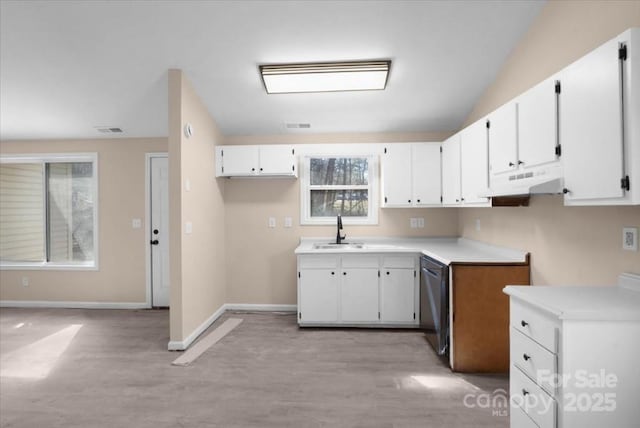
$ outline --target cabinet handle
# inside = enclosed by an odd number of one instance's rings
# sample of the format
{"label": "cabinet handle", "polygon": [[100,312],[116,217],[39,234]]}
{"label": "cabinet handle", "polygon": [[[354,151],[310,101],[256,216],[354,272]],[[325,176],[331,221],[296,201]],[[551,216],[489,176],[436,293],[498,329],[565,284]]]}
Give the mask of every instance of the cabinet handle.
{"label": "cabinet handle", "polygon": [[385,273],[388,275],[390,275],[390,272],[388,271]]}
{"label": "cabinet handle", "polygon": [[331,275],[335,275],[335,271],[334,273],[332,270]]}
{"label": "cabinet handle", "polygon": [[461,198],[461,201],[465,201],[465,198]]}
{"label": "cabinet handle", "polygon": [[524,163],[524,161],[518,160],[518,165],[523,165]]}
{"label": "cabinet handle", "polygon": [[523,388],[522,391],[523,396],[529,395],[529,391],[527,391],[527,390]]}
{"label": "cabinet handle", "polygon": [[345,272],[343,272],[343,275],[347,275],[347,273]]}
{"label": "cabinet handle", "polygon": [[418,198],[416,202],[419,203],[422,201],[419,199]]}
{"label": "cabinet handle", "polygon": [[563,191],[563,195],[564,194],[570,193],[570,190],[566,188],[563,188],[562,193]]}
{"label": "cabinet handle", "polygon": [[460,202],[459,199],[455,199],[455,202]]}
{"label": "cabinet handle", "polygon": [[516,165],[512,162],[509,162],[508,166],[511,167],[515,166]]}
{"label": "cabinet handle", "polygon": [[409,198],[408,203],[411,203],[411,199],[410,200]]}
{"label": "cabinet handle", "polygon": [[255,168],[252,168],[251,171],[254,172],[255,170]]}
{"label": "cabinet handle", "polygon": [[523,354],[523,358],[526,362],[527,361],[532,358],[527,354],[525,354],[527,353]]}
{"label": "cabinet handle", "polygon": [[258,170],[263,171],[263,168],[262,167]]}
{"label": "cabinet handle", "polygon": [[527,327],[525,326],[529,325],[529,323],[523,320],[521,322],[521,326],[523,327]]}

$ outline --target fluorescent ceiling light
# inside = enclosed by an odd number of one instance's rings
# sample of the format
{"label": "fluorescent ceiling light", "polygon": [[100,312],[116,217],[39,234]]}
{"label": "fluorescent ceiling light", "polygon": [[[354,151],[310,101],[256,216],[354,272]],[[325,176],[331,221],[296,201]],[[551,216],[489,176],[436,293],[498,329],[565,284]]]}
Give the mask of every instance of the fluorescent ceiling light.
{"label": "fluorescent ceiling light", "polygon": [[371,90],[381,90],[385,89],[391,62],[390,60],[380,61],[345,62],[271,65],[260,65],[260,70],[267,93],[271,94],[282,93],[350,91]]}

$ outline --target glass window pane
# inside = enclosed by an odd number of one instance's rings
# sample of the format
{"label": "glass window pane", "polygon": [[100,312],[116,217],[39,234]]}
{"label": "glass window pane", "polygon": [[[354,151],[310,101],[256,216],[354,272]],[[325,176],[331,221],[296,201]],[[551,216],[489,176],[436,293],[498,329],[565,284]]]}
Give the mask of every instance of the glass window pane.
{"label": "glass window pane", "polygon": [[331,217],[339,214],[345,217],[366,217],[368,214],[368,190],[311,190],[311,217]]}
{"label": "glass window pane", "polygon": [[56,262],[72,262],[92,261],[94,257],[93,228],[94,203],[93,184],[93,165],[89,162],[75,162],[73,163],[51,163],[47,165],[48,191],[48,213],[49,261]]}
{"label": "glass window pane", "polygon": [[43,262],[45,257],[44,228],[44,205],[43,164],[6,164],[0,164],[0,260],[16,262]]}
{"label": "glass window pane", "polygon": [[368,158],[310,158],[310,185],[368,185]]}

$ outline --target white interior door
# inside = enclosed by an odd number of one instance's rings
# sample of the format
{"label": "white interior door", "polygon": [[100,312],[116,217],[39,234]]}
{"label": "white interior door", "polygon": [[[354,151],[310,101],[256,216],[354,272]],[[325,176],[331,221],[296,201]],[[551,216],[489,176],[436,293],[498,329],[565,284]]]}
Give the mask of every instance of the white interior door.
{"label": "white interior door", "polygon": [[168,234],[169,230],[168,177],[169,173],[168,166],[168,157],[150,157],[150,171],[151,219],[150,223],[151,251],[151,283],[152,307],[168,307],[170,302],[169,271],[169,260],[168,256],[169,248]]}

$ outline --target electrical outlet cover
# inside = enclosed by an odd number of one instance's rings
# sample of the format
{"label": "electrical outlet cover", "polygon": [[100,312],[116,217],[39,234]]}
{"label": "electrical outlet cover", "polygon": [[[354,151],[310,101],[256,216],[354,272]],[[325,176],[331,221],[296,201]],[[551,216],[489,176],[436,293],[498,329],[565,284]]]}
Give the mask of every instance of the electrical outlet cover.
{"label": "electrical outlet cover", "polygon": [[634,227],[623,227],[623,250],[638,251],[638,228]]}
{"label": "electrical outlet cover", "polygon": [[417,222],[418,222],[417,218],[411,218],[410,221],[410,227],[413,228],[417,228]]}

